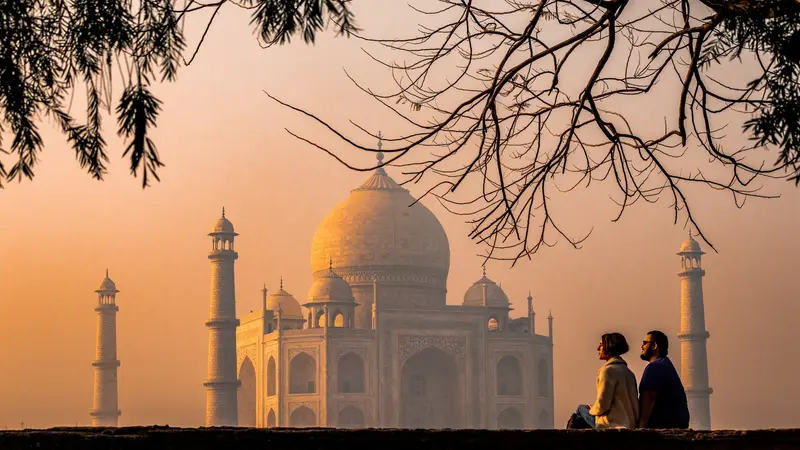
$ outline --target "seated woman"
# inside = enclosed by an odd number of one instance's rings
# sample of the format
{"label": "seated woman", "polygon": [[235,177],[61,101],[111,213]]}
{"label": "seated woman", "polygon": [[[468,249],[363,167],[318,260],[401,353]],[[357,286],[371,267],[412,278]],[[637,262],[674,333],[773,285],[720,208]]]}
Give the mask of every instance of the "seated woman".
{"label": "seated woman", "polygon": [[578,408],[576,415],[592,428],[635,428],[638,420],[638,398],[636,378],[621,355],[628,352],[629,346],[624,336],[619,333],[609,333],[603,335],[597,349],[599,359],[607,362],[598,370],[597,383],[597,397],[593,405],[583,405]]}

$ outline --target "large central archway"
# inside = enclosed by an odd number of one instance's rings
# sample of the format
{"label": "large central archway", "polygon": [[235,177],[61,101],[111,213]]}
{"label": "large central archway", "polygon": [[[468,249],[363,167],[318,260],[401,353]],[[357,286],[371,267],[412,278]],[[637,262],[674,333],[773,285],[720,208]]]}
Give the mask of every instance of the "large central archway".
{"label": "large central archway", "polygon": [[464,419],[461,396],[459,391],[460,383],[458,367],[455,358],[451,355],[435,347],[429,347],[416,354],[407,360],[402,367],[401,382],[401,426],[407,428],[462,428],[464,424]]}

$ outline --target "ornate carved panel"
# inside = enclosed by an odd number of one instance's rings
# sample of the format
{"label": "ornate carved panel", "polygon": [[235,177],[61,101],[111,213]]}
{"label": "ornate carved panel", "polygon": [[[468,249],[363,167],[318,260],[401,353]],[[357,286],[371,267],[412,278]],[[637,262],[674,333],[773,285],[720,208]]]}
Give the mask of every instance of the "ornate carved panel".
{"label": "ornate carved panel", "polygon": [[292,348],[288,349],[288,355],[290,360],[295,356],[300,353],[304,352],[308,354],[317,360],[318,351],[318,347],[311,347],[307,348]]}
{"label": "ornate carved panel", "polygon": [[318,405],[316,401],[305,401],[301,402],[288,402],[289,410],[289,414],[290,414],[299,407],[304,406],[312,410],[316,414],[318,414]]}
{"label": "ornate carved panel", "polygon": [[367,403],[363,401],[339,401],[337,406],[339,411],[349,406],[351,406],[359,409],[366,414],[367,407]]}
{"label": "ornate carved panel", "polygon": [[425,348],[433,346],[438,348],[452,355],[462,362],[465,358],[466,348],[466,341],[464,337],[452,336],[424,336],[402,335],[399,338],[399,360],[401,365],[409,358]]}
{"label": "ornate carved panel", "polygon": [[499,349],[494,352],[495,356],[495,361],[498,362],[504,357],[509,355],[515,357],[522,363],[524,359],[524,351],[518,350]]}
{"label": "ornate carved panel", "polygon": [[336,354],[336,362],[344,355],[350,352],[354,353],[358,355],[366,362],[367,360],[367,351],[366,347],[338,347]]}
{"label": "ornate carved panel", "polygon": [[250,345],[245,347],[241,347],[237,349],[237,375],[246,356],[248,357],[253,365],[256,366],[256,345]]}

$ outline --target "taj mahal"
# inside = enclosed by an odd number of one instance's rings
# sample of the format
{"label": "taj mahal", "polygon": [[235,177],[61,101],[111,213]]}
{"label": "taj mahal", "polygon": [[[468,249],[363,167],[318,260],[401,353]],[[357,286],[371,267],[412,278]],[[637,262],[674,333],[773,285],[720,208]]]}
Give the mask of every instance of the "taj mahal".
{"label": "taj mahal", "polygon": [[[211,233],[210,311],[208,321],[208,371],[206,381],[206,426],[475,429],[554,429],[553,317],[547,316],[547,334],[536,334],[533,300],[529,293],[526,312],[513,318],[508,295],[485,274],[459,296],[460,304],[448,304],[446,285],[450,267],[449,238],[433,213],[418,202],[381,168],[383,154],[378,152],[378,169],[329,212],[317,229],[311,244],[312,287],[299,301],[282,282],[275,293],[262,289],[261,309],[237,319],[235,291],[236,231],[223,210]],[[703,295],[701,258],[703,251],[691,236],[680,246],[681,320],[680,334],[681,376],[687,392],[693,429],[710,429],[710,394]],[[120,411],[117,397],[116,296],[119,291],[107,273],[97,292],[97,328],[93,420],[94,426],[117,426]]]}
{"label": "taj mahal", "polygon": [[209,334],[206,424],[273,427],[529,428],[553,428],[553,360],[552,317],[548,335],[536,335],[531,296],[524,316],[512,319],[509,297],[485,274],[464,293],[462,305],[446,305],[446,283],[451,264],[448,237],[436,217],[390,177],[381,167],[327,215],[316,231],[310,250],[314,283],[301,302],[282,285],[269,295],[265,286],[261,309],[236,320],[234,291],[235,231],[224,212],[211,233],[212,250],[209,256],[212,265]]}

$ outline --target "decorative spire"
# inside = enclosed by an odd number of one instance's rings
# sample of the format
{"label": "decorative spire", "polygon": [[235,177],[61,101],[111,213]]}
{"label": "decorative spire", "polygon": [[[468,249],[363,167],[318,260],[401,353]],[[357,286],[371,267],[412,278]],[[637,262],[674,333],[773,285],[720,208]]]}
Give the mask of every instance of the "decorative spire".
{"label": "decorative spire", "polygon": [[483,278],[486,278],[486,267],[484,264],[482,267],[482,272]]}
{"label": "decorative spire", "polygon": [[280,290],[283,290],[283,279],[281,275],[280,280]]}
{"label": "decorative spire", "polygon": [[533,299],[531,293],[530,289],[528,295],[527,299],[530,300],[532,300]]}
{"label": "decorative spire", "polygon": [[332,265],[332,257],[329,256],[329,269],[332,273],[333,272]]}
{"label": "decorative spire", "polygon": [[382,164],[384,157],[382,150],[382,136],[383,138],[381,131],[379,131],[377,135],[378,139],[378,149],[379,151],[376,156],[378,161],[379,165]]}
{"label": "decorative spire", "polygon": [[106,275],[105,273],[106,278],[109,278],[109,272],[107,268],[106,271]]}
{"label": "decorative spire", "polygon": [[223,205],[222,210],[222,218],[225,218],[225,209]]}

